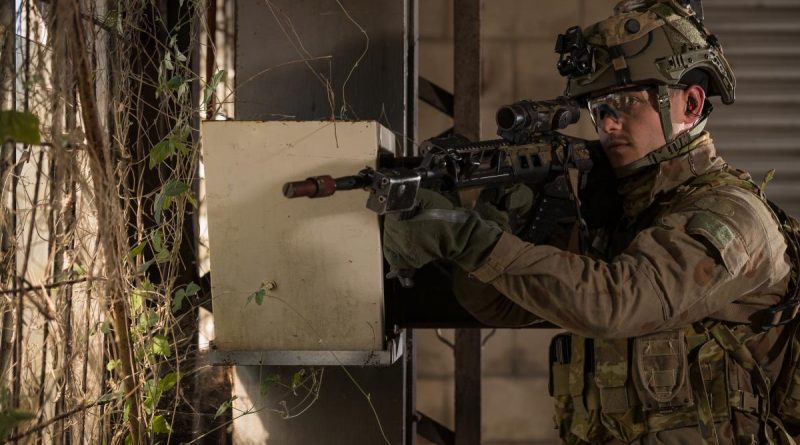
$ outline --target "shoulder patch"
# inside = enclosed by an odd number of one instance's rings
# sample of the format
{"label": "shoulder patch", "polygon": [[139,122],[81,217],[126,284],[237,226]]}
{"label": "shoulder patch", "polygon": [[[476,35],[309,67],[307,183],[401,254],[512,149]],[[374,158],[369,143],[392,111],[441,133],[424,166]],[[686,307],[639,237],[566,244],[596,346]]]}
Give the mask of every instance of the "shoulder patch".
{"label": "shoulder patch", "polygon": [[702,235],[714,244],[717,249],[722,250],[733,240],[734,236],[733,231],[723,222],[720,219],[706,213],[696,213],[688,222],[686,228],[688,233]]}
{"label": "shoulder patch", "polygon": [[686,228],[686,232],[691,235],[699,236],[708,241],[718,251],[720,258],[731,275],[737,274],[748,261],[749,255],[744,246],[743,242],[729,225],[721,218],[711,213],[705,212],[699,212],[692,216],[687,223]]}

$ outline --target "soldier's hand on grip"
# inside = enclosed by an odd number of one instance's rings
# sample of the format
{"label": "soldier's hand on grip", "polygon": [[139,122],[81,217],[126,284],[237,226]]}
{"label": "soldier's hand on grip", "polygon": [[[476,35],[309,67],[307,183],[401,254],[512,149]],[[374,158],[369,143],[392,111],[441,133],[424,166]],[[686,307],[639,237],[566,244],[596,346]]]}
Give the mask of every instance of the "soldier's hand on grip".
{"label": "soldier's hand on grip", "polygon": [[384,255],[392,270],[415,269],[436,260],[443,259],[451,261],[463,269],[469,271],[476,269],[488,255],[502,233],[502,229],[495,223],[482,219],[477,212],[455,207],[447,198],[433,191],[422,189],[418,193],[419,211],[410,219],[400,219],[387,215],[384,224]]}

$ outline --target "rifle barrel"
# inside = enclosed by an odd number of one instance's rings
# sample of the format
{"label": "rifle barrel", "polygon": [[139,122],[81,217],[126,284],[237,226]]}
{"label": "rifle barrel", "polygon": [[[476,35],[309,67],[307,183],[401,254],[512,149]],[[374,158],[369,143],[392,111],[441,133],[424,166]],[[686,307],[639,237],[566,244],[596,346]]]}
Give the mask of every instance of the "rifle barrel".
{"label": "rifle barrel", "polygon": [[287,182],[282,186],[283,195],[287,198],[295,198],[302,197],[317,198],[330,196],[337,191],[346,190],[350,190],[365,187],[369,185],[370,179],[364,175],[357,175],[334,178],[329,175],[323,175],[308,178],[302,181]]}

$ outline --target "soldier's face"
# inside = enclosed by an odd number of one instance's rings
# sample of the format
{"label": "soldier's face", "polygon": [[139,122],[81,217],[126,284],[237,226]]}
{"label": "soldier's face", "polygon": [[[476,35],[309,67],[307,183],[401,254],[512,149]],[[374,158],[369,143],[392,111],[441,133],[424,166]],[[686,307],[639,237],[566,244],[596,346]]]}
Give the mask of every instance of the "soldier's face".
{"label": "soldier's face", "polygon": [[[643,157],[652,151],[666,144],[661,126],[659,114],[655,108],[655,90],[628,90],[614,93],[590,100],[589,106],[591,115],[595,123],[601,145],[612,166],[616,168],[625,166]],[[673,101],[672,112],[676,109]],[[673,100],[673,94],[669,95]]]}

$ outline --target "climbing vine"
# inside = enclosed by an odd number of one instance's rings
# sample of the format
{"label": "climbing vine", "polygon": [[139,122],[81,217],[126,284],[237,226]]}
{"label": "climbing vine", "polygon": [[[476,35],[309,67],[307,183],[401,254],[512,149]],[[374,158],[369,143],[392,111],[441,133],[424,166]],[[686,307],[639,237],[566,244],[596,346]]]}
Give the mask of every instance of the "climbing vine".
{"label": "climbing vine", "polygon": [[3,99],[0,109],[0,132],[4,141],[0,182],[2,189],[2,254],[0,266],[2,326],[0,357],[0,440],[95,443],[145,443],[186,439],[188,417],[203,414],[192,399],[188,382],[205,369],[197,362],[196,309],[207,296],[196,268],[193,224],[198,205],[196,172],[200,158],[197,132],[200,114],[214,114],[210,104],[226,78],[224,68],[210,66],[211,75],[199,75],[196,50],[206,10],[206,2],[26,2],[3,6]]}

